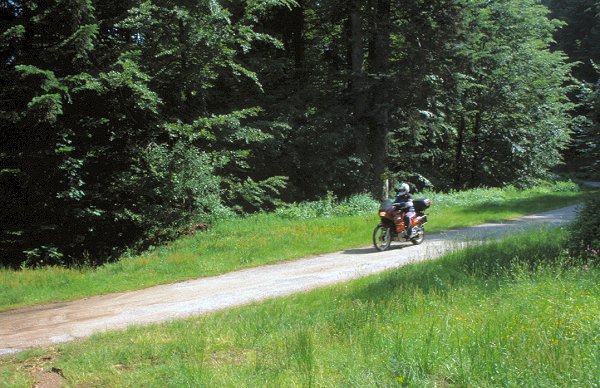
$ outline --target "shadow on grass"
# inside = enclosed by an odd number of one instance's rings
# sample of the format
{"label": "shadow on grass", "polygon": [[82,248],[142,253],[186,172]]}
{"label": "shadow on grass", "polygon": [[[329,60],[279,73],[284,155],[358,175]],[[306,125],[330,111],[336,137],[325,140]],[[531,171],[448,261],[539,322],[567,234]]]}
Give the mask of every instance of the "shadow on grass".
{"label": "shadow on grass", "polygon": [[504,240],[471,247],[447,255],[439,259],[406,266],[385,274],[379,281],[371,282],[353,294],[353,298],[375,301],[388,299],[390,293],[399,292],[410,294],[417,292],[445,295],[449,291],[467,284],[477,286],[485,293],[494,293],[502,282],[512,278],[520,271],[533,272],[540,267],[566,264],[561,261],[565,237],[551,228],[543,228],[520,235],[509,237]]}
{"label": "shadow on grass", "polygon": [[572,205],[580,201],[580,198],[565,194],[549,194],[547,195],[540,196],[533,198],[515,200],[510,200],[505,202],[499,203],[492,202],[475,205],[471,207],[467,207],[461,210],[460,213],[467,214],[476,214],[486,212],[508,212],[533,213],[540,212],[560,207]]}

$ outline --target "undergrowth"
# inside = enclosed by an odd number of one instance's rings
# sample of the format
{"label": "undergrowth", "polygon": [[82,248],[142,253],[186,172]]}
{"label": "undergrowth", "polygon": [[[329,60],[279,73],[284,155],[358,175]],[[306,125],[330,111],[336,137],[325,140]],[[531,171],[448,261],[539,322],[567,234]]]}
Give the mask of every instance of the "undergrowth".
{"label": "undergrowth", "polygon": [[305,219],[321,217],[338,217],[370,214],[377,210],[379,203],[367,194],[359,194],[340,201],[330,192],[325,198],[317,201],[290,204],[284,205],[275,210],[274,214],[280,217],[291,219]]}
{"label": "undergrowth", "polygon": [[584,205],[579,209],[577,219],[569,244],[570,250],[572,255],[591,261],[600,261],[600,195],[597,193],[590,193],[585,199]]}

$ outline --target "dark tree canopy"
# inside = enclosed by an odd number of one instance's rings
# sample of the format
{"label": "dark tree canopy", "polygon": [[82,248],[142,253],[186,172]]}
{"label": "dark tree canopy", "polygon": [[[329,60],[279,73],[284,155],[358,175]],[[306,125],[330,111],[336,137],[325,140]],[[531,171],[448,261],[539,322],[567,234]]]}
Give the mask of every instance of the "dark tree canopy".
{"label": "dark tree canopy", "polygon": [[600,3],[596,0],[544,0],[543,2],[551,9],[551,16],[560,20],[565,24],[555,32],[556,43],[552,46],[565,52],[574,64],[572,74],[579,87],[577,91],[570,94],[571,100],[579,104],[573,113],[574,119],[572,123],[573,135],[573,140],[565,156],[571,169],[577,169],[586,176],[600,176],[600,124],[598,90],[600,83],[598,67],[600,63]]}
{"label": "dark tree canopy", "polygon": [[[567,26],[549,18],[549,11],[536,0],[348,0],[246,0],[242,1],[184,0],[8,0],[0,1],[0,119],[3,141],[0,147],[0,258],[3,265],[96,264],[117,258],[127,248],[139,249],[179,234],[187,227],[240,213],[273,208],[279,200],[296,201],[319,197],[330,191],[342,197],[364,191],[380,197],[383,179],[427,178],[440,189],[511,184],[525,185],[548,176],[570,139],[570,128],[579,128],[579,148],[592,147],[597,133],[597,85],[589,66],[598,56],[598,9],[593,1],[546,2],[555,18],[567,21]],[[571,72],[589,84],[580,94],[586,107],[574,121]],[[571,60],[587,64],[572,67]]]}

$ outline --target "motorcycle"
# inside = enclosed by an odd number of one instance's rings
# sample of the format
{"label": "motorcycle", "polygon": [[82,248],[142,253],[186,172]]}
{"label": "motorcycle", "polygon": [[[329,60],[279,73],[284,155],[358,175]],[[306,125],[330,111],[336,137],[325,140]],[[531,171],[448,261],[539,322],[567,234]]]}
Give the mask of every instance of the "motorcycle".
{"label": "motorcycle", "polygon": [[[424,239],[424,226],[427,222],[427,215],[423,212],[430,207],[432,203],[430,199],[416,199],[409,203],[395,204],[388,200],[381,204],[379,211],[380,222],[373,231],[373,241],[375,248],[379,251],[386,251],[390,246],[392,241],[410,241],[413,245],[418,245],[422,243]],[[414,207],[416,214],[411,220],[413,233],[410,237],[405,229],[404,220],[405,210],[410,206]]]}

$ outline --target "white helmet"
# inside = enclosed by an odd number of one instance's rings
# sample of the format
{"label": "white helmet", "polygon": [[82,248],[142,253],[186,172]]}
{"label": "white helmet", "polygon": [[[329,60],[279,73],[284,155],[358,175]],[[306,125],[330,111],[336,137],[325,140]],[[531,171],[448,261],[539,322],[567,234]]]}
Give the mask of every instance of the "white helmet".
{"label": "white helmet", "polygon": [[399,196],[401,193],[402,195],[407,194],[410,192],[410,188],[408,184],[406,183],[401,183],[398,188],[398,192]]}

